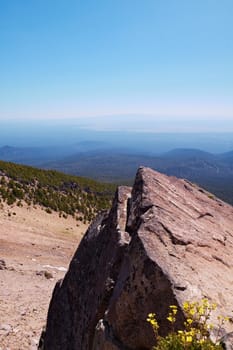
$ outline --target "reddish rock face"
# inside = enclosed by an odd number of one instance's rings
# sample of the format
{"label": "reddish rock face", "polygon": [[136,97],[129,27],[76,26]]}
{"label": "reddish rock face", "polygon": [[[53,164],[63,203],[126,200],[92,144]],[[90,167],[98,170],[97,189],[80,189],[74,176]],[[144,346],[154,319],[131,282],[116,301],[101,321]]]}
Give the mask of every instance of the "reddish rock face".
{"label": "reddish rock face", "polygon": [[[203,296],[218,304],[218,312],[212,316],[211,322],[216,323],[217,314],[232,317],[233,293],[233,208],[197,186],[186,181],[166,176],[147,168],[139,168],[133,188],[122,187],[118,189],[111,211],[100,216],[91,225],[71,262],[69,270],[63,281],[56,286],[49,309],[44,350],[72,350],[79,349],[83,350],[150,349],[154,342],[152,330],[146,320],[148,312],[156,312],[160,327],[160,332],[163,336],[169,332],[169,325],[166,319],[169,305],[176,304],[178,308],[177,327],[181,327],[184,319],[182,303],[187,300],[200,300]],[[230,325],[224,332],[233,331]]]}

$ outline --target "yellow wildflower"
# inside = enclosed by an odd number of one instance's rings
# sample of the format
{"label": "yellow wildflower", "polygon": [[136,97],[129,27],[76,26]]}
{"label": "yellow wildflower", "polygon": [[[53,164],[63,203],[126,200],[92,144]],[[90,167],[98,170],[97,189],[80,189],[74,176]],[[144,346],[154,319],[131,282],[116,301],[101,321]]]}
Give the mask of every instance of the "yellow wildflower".
{"label": "yellow wildflower", "polygon": [[168,321],[173,322],[173,317],[172,316],[168,316],[167,319]]}
{"label": "yellow wildflower", "polygon": [[186,342],[191,343],[193,339],[194,338],[190,335],[187,335],[186,338]]}

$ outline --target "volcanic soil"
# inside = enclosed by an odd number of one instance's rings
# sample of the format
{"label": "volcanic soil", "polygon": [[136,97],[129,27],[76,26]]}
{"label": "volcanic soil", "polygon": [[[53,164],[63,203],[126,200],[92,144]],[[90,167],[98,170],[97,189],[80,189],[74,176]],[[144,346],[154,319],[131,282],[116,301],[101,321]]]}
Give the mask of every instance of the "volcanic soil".
{"label": "volcanic soil", "polygon": [[57,213],[48,214],[39,207],[28,207],[26,204],[22,207],[1,205],[0,210],[0,350],[35,350],[37,347],[41,331],[46,322],[47,311],[54,286],[57,280],[63,278],[72,257],[81,239],[87,228],[87,226],[71,217],[61,219]]}

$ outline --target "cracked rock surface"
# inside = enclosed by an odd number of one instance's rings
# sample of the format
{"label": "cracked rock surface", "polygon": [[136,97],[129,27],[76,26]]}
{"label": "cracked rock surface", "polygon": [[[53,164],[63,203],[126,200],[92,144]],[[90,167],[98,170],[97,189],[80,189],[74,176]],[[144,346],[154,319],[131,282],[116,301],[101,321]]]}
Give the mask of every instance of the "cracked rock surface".
{"label": "cracked rock surface", "polygon": [[[218,308],[210,321],[216,325],[218,314],[232,317],[233,293],[233,207],[216,198],[206,191],[187,181],[163,175],[148,168],[139,168],[133,188],[120,187],[117,192],[110,212],[99,215],[89,228],[73,258],[65,278],[56,285],[50,305],[44,343],[44,350],[76,350],[117,350],[150,349],[154,342],[153,333],[146,320],[148,313],[155,312],[160,326],[160,332],[163,336],[168,333],[170,324],[166,321],[169,305],[174,304],[178,306],[177,327],[182,327],[184,316],[181,304],[187,300],[199,300],[204,297],[218,304]],[[232,323],[229,324],[222,334],[233,331]]]}

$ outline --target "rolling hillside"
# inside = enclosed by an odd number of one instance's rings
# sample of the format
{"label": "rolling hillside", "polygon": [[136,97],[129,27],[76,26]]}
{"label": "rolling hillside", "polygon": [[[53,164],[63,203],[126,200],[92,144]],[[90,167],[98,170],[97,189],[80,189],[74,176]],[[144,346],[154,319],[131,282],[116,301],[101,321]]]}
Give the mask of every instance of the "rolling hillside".
{"label": "rolling hillside", "polygon": [[49,214],[52,210],[59,212],[60,216],[73,215],[76,219],[84,222],[89,221],[100,211],[109,207],[115,189],[115,185],[99,183],[93,180],[88,179],[65,174],[51,170],[44,170],[8,162],[0,161],[0,200],[10,205],[16,203],[19,207],[25,204],[32,205],[41,205]]}

